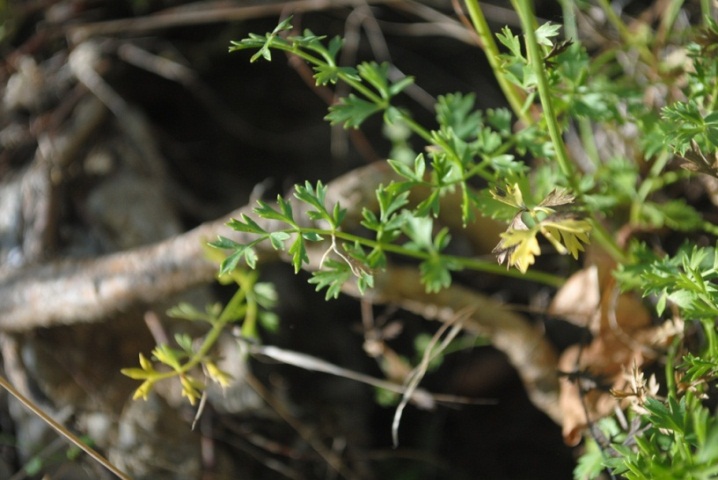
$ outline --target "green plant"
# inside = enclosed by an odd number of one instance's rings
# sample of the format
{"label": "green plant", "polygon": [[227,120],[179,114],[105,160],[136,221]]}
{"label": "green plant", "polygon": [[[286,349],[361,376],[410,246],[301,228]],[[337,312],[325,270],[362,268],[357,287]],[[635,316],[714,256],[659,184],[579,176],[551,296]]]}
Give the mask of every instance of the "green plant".
{"label": "green plant", "polygon": [[[313,68],[316,85],[346,84],[352,91],[330,107],[326,121],[357,129],[372,115],[382,115],[385,124],[406,129],[425,143],[424,152],[411,161],[389,160],[397,179],[375,189],[376,208],[363,208],[360,233],[347,222],[345,209],[339,203],[327,204],[327,187],[320,182],[295,186],[294,201],[279,196],[275,205],[260,200],[252,215],[243,215],[227,224],[231,229],[254,237],[246,243],[221,237],[211,245],[230,252],[221,264],[220,275],[234,277],[241,289],[227,307],[201,313],[185,308],[174,311],[185,318],[207,320],[212,329],[198,350],[188,338],[176,338],[179,350],[161,346],[154,351],[154,359],[172,368],[167,374],[156,371],[150,361],[141,356],[141,369],[125,369],[126,374],[144,381],[136,396],[144,396],[156,381],[179,375],[188,399],[197,400],[201,385],[188,372],[204,364],[210,377],[222,383],[227,380],[212,367],[210,351],[219,331],[237,320],[252,332],[259,302],[256,280],[237,266],[257,267],[257,247],[264,242],[289,255],[296,273],[318,258],[310,281],[330,299],[338,296],[349,281],[361,292],[374,287],[374,273],[388,266],[393,255],[415,260],[425,291],[434,293],[451,286],[453,273],[465,269],[520,278],[559,287],[565,278],[532,268],[543,251],[539,240],[544,239],[556,252],[577,258],[587,245],[609,257],[622,290],[639,292],[655,305],[656,317],[698,324],[706,344],[690,351],[684,344],[684,331],[679,329],[665,355],[665,384],[659,396],[636,367],[628,379],[631,389],[613,395],[633,402],[631,429],[607,421],[591,426],[595,432],[576,471],[576,478],[594,478],[604,469],[627,478],[710,478],[718,472],[717,418],[702,403],[718,373],[718,338],[714,327],[718,308],[718,255],[714,248],[694,245],[669,250],[675,238],[712,239],[718,230],[695,206],[674,194],[684,181],[698,174],[716,176],[718,143],[718,27],[710,18],[709,2],[702,2],[700,27],[678,29],[676,19],[683,2],[669,1],[656,32],[642,23],[634,35],[607,0],[597,2],[619,38],[594,58],[579,41],[576,18],[585,2],[562,1],[565,24],[539,23],[528,1],[513,1],[522,29],[520,36],[506,27],[493,37],[477,1],[466,0],[466,8],[510,109],[476,110],[474,94],[450,93],[436,100],[436,125],[431,129],[417,123],[409,110],[394,101],[414,81],[409,77],[391,82],[388,65],[365,61],[356,67],[340,66],[337,61],[342,39],[329,40],[310,31],[290,35],[292,18],[284,19],[272,32],[231,43],[230,51],[254,50],[251,61],[270,60],[277,50],[297,56]],[[464,227],[484,216],[508,223],[493,252],[499,261],[449,254],[450,230],[440,225],[443,197],[458,191],[459,209]],[[665,59],[671,47],[684,54],[676,67]],[[580,142],[569,150],[564,137],[567,131],[575,132]],[[599,137],[623,146],[619,150],[604,149]],[[626,55],[636,61],[632,70],[622,67]],[[564,276],[572,265],[560,264]],[[683,162],[684,169],[675,168],[675,159]]]}
{"label": "green plant", "polygon": [[239,270],[235,270],[219,278],[224,283],[235,283],[238,287],[236,292],[226,305],[216,304],[208,306],[203,312],[184,302],[169,310],[168,315],[175,318],[206,324],[210,327],[198,347],[188,333],[175,334],[176,348],[166,344],[159,344],[152,352],[152,359],[162,365],[164,369],[159,371],[153,362],[140,353],[139,358],[140,367],[123,369],[122,374],[143,382],[135,392],[134,398],[146,398],[157,382],[172,378],[179,378],[182,388],[182,395],[194,406],[200,398],[205,385],[197,376],[195,371],[200,367],[210,379],[225,388],[232,380],[231,376],[218,367],[212,351],[221,333],[234,324],[241,323],[241,334],[244,338],[251,339],[257,338],[260,323],[270,330],[277,327],[277,317],[270,311],[276,300],[276,293],[272,285],[264,282],[257,282],[257,273]]}

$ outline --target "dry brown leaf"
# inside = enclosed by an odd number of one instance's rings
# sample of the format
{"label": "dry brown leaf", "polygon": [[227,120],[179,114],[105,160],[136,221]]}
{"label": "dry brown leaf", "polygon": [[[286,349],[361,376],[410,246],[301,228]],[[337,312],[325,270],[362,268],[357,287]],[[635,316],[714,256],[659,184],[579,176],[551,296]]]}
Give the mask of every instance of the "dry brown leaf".
{"label": "dry brown leaf", "polygon": [[[650,338],[655,337],[650,315],[640,300],[631,294],[620,293],[611,275],[600,275],[599,267],[592,265],[573,275],[556,295],[549,309],[550,313],[561,316],[573,323],[589,328],[594,338],[588,345],[570,347],[562,355],[559,361],[560,370],[569,374],[561,379],[559,400],[563,415],[563,440],[569,445],[575,445],[580,441],[582,432],[588,424],[610,414],[617,405],[617,401],[609,392],[609,387],[618,390],[624,386],[623,372],[634,364],[638,369],[654,357],[654,351],[650,343]],[[602,265],[603,272],[606,266]]]}
{"label": "dry brown leaf", "polygon": [[[562,434],[565,443],[570,446],[576,446],[581,440],[583,431],[588,424],[586,417],[588,411],[592,422],[611,413],[616,404],[615,399],[604,390],[598,388],[586,389],[585,383],[595,380],[590,372],[583,372],[576,376],[564,376],[560,379],[559,392],[559,403],[562,413]],[[579,360],[586,357],[580,346],[576,345],[567,349],[559,360],[559,369],[564,372],[570,372],[574,370]]]}
{"label": "dry brown leaf", "polygon": [[600,299],[598,269],[593,265],[572,275],[556,294],[548,309],[548,314],[560,317],[578,326],[591,328],[591,319],[597,314]]}

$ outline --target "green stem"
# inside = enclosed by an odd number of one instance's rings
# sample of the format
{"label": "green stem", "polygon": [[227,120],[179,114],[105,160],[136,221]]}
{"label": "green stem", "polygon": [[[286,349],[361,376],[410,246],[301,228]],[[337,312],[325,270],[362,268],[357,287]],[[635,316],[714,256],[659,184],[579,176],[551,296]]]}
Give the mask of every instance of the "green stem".
{"label": "green stem", "polygon": [[638,193],[638,202],[644,202],[648,196],[653,190],[653,185],[657,180],[672,157],[672,155],[666,151],[663,151],[656,159],[653,163],[646,178],[639,188]]}
{"label": "green stem", "polygon": [[[576,121],[582,145],[588,158],[595,168],[601,164],[600,155],[596,143],[591,121],[587,118],[583,117],[578,117]],[[560,0],[564,22],[564,30],[566,38],[578,41],[578,28],[576,23],[575,4],[575,0]],[[569,48],[579,48],[579,45],[576,43]],[[576,82],[577,85],[582,83],[583,77],[580,82]]]}
{"label": "green stem", "polygon": [[182,372],[184,373],[189,371],[204,360],[214,346],[226,325],[236,317],[237,312],[241,310],[239,307],[246,299],[248,290],[244,288],[239,288],[238,290],[230,300],[223,310],[216,322],[214,322],[210,331],[206,334],[200,347],[187,364],[183,365]]}
{"label": "green stem", "polygon": [[682,341],[683,337],[678,335],[673,341],[666,355],[665,374],[668,396],[676,396],[677,394],[674,365],[679,346]]}
{"label": "green stem", "polygon": [[594,166],[597,167],[601,165],[601,158],[597,146],[592,124],[589,119],[581,117],[577,119],[579,134],[581,142],[586,154]]}
{"label": "green stem", "polygon": [[461,183],[465,187],[465,182],[472,177],[476,175],[489,182],[493,181],[494,177],[492,174],[485,172],[485,165],[480,165],[472,169],[467,173],[464,167],[464,164],[461,159],[459,153],[447,142],[442,139],[438,135],[431,138],[431,142],[442,149],[446,153],[447,157],[454,165],[459,172],[460,172],[461,180],[455,183]]}
{"label": "green stem", "polygon": [[565,36],[576,41],[578,40],[578,32],[575,13],[574,9],[575,5],[575,0],[560,0],[564,25]]}
{"label": "green stem", "polygon": [[[238,312],[242,310],[240,307],[245,299],[247,290],[240,287],[224,308],[217,321],[213,323],[211,328],[204,337],[199,349],[192,356],[179,370],[173,370],[159,374],[155,377],[157,381],[162,380],[187,373],[201,363],[207,356],[216,343],[219,337],[229,322],[236,318]],[[233,275],[237,274],[236,270]]]}
{"label": "green stem", "polygon": [[[244,300],[246,296],[246,289],[240,287],[224,308],[218,319],[213,323],[211,328],[204,337],[199,349],[191,357],[186,363],[181,365],[179,369],[172,369],[172,370],[155,374],[152,379],[155,383],[159,381],[175,377],[189,372],[203,361],[207,356],[216,343],[220,335],[224,330],[227,324],[236,318],[238,312],[242,312],[241,304]],[[236,269],[231,275],[238,275]]]}
{"label": "green stem", "polygon": [[665,43],[670,35],[684,2],[684,0],[674,0],[669,2],[667,8],[664,9],[659,30],[660,34],[660,42]]}
{"label": "green stem", "polygon": [[429,144],[433,143],[434,140],[430,132],[407,115],[402,115],[402,120],[412,131],[418,135]]}
{"label": "green stem", "polygon": [[526,41],[526,46],[530,65],[536,78],[539,96],[543,110],[543,114],[550,137],[555,150],[557,162],[562,173],[568,180],[571,187],[577,195],[581,195],[577,176],[568,155],[553,105],[550,88],[542,60],[543,56],[538,43],[534,34],[535,16],[528,1],[522,0],[511,0],[520,18]]}
{"label": "green stem", "polygon": [[[375,93],[360,81],[340,71],[337,75],[341,80],[370,101],[385,108],[388,107],[388,101]],[[276,44],[275,47],[292,54],[315,66],[320,66],[327,65],[326,60],[314,56],[307,53],[296,45],[291,45]]]}
{"label": "green stem", "polygon": [[481,44],[496,79],[509,104],[517,117],[527,126],[534,123],[528,111],[523,108],[524,104],[524,100],[523,96],[515,86],[511,84],[503,72],[499,51],[493,35],[490,29],[477,0],[466,0],[465,3],[475,30],[480,38]]}
{"label": "green stem", "polygon": [[[574,168],[573,164],[570,160],[553,105],[550,87],[543,64],[541,50],[534,34],[535,22],[535,16],[528,1],[518,0],[511,0],[520,18],[526,41],[529,62],[533,69],[536,78],[539,96],[543,110],[543,115],[555,152],[557,162],[561,171],[568,181],[571,188],[579,199],[583,200],[583,193],[580,188],[579,177]],[[616,261],[625,262],[626,258],[625,254],[618,246],[613,238],[598,219],[592,214],[593,235],[601,245]]]}
{"label": "green stem", "polygon": [[[566,278],[539,271],[530,270],[525,273],[511,269],[507,269],[496,263],[473,258],[452,255],[440,254],[442,258],[450,262],[458,264],[468,269],[536,282],[555,287],[562,286]],[[336,238],[352,243],[357,243],[369,248],[377,248],[383,251],[421,260],[428,260],[434,253],[414,250],[398,245],[385,243],[341,231],[334,231],[316,228],[301,228],[300,233],[312,233],[326,237],[334,236]],[[295,229],[287,229],[286,232],[291,234],[298,233]]]}
{"label": "green stem", "polygon": [[706,26],[708,25],[710,19],[712,18],[711,13],[711,1],[709,0],[701,0],[700,4],[701,6],[701,12],[703,21],[703,25]]}
{"label": "green stem", "polygon": [[632,46],[636,48],[640,57],[649,65],[655,65],[655,57],[646,46],[644,43],[637,43],[642,40],[636,35],[629,31],[625,24],[616,13],[608,0],[598,0],[599,4],[606,15],[608,20],[617,30],[622,43],[627,46]]}
{"label": "green stem", "polygon": [[[357,92],[373,103],[379,106],[382,110],[386,110],[390,105],[388,100],[375,93],[360,81],[340,71],[337,76],[345,83]],[[327,61],[309,54],[295,46],[290,47],[277,45],[277,47],[293,54],[315,66],[327,65]],[[429,131],[415,121],[408,114],[402,114],[402,121],[416,134],[429,143],[433,142]]]}
{"label": "green stem", "polygon": [[703,328],[704,328],[707,341],[709,354],[708,357],[713,359],[718,358],[718,335],[716,331],[715,319],[712,318],[702,320]]}
{"label": "green stem", "polygon": [[711,93],[711,98],[708,110],[710,112],[712,112],[716,110],[718,106],[718,82],[715,82]]}
{"label": "green stem", "polygon": [[243,273],[239,270],[236,270],[234,274],[240,289],[245,292],[246,302],[246,310],[241,330],[242,334],[245,338],[257,338],[258,335],[257,330],[258,309],[259,310],[254,291],[254,280],[249,276],[255,274],[247,274]]}
{"label": "green stem", "polygon": [[597,0],[600,6],[606,15],[608,20],[616,29],[623,42],[628,45],[633,44],[630,32],[622,20],[618,16],[608,0]]}

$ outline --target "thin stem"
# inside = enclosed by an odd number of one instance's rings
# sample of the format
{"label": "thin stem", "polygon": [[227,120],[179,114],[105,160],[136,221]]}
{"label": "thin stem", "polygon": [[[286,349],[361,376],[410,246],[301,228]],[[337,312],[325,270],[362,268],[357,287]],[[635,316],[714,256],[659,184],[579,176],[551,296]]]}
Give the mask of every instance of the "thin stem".
{"label": "thin stem", "polygon": [[523,108],[524,100],[523,96],[515,86],[509,82],[502,70],[500,55],[496,42],[477,0],[466,0],[465,3],[475,30],[480,38],[481,46],[485,53],[497,81],[509,104],[517,117],[527,126],[534,123],[529,113]]}
{"label": "thin stem", "polygon": [[433,143],[433,139],[431,133],[421,125],[419,124],[410,117],[406,115],[402,115],[402,120],[412,131],[418,135],[428,143]]}
{"label": "thin stem", "polygon": [[432,143],[444,150],[448,158],[454,165],[461,175],[461,180],[455,182],[456,184],[461,183],[463,188],[466,188],[466,181],[476,175],[480,176],[481,178],[490,182],[494,180],[494,175],[485,172],[485,166],[481,164],[467,172],[465,171],[464,164],[461,159],[459,154],[456,149],[437,135],[432,137]]}
{"label": "thin stem", "polygon": [[[544,67],[540,48],[534,33],[535,23],[535,16],[530,6],[530,2],[517,0],[512,0],[515,9],[519,15],[525,36],[529,62],[533,69],[536,78],[539,96],[542,105],[547,128],[554,148],[557,162],[561,171],[568,181],[571,188],[580,200],[584,197],[580,187],[579,178],[573,164],[570,160],[553,105],[550,88]],[[619,248],[614,239],[592,212],[593,235],[607,252],[617,261],[626,262],[625,253]]]}
{"label": "thin stem", "polygon": [[250,275],[255,275],[252,273],[248,274],[244,273],[240,270],[235,270],[234,275],[239,285],[239,289],[245,292],[246,304],[246,310],[241,331],[244,338],[256,338],[258,335],[257,330],[258,306],[254,291],[254,282]]}
{"label": "thin stem", "polygon": [[61,435],[86,453],[92,458],[118,477],[123,480],[131,480],[129,476],[120,470],[106,459],[99,453],[93,449],[65,427],[50,416],[29,399],[20,393],[6,378],[0,375],[0,386],[5,389],[23,405],[34,414],[40,418]]}
{"label": "thin stem", "polygon": [[578,179],[572,164],[568,157],[566,149],[551,98],[551,91],[543,64],[541,50],[534,34],[535,18],[528,1],[511,0],[520,18],[526,41],[526,49],[528,53],[529,63],[533,68],[536,79],[539,94],[549,135],[556,151],[556,160],[561,171],[568,180],[576,194],[580,194]]}
{"label": "thin stem", "polygon": [[639,201],[644,201],[652,190],[652,184],[656,181],[663,171],[669,161],[671,160],[672,156],[668,151],[664,151],[656,159],[650,169],[648,176],[639,189],[638,196],[639,194]]}
{"label": "thin stem", "polygon": [[708,111],[715,111],[718,106],[718,82],[716,82],[713,87],[711,94],[711,98],[709,106]]}
{"label": "thin stem", "polygon": [[153,378],[155,382],[163,380],[187,373],[202,362],[216,343],[220,335],[224,330],[227,324],[235,318],[239,312],[245,315],[247,314],[242,312],[241,304],[246,298],[246,290],[240,287],[227,304],[217,320],[213,322],[211,328],[204,337],[203,341],[199,348],[186,363],[181,365],[179,369],[173,369],[169,371],[156,374]]}
{"label": "thin stem", "polygon": [[632,43],[631,39],[631,35],[628,29],[624,23],[616,13],[610,4],[609,0],[598,0],[599,5],[605,13],[608,20],[614,27],[618,31],[619,35],[624,43],[629,45]]}
{"label": "thin stem", "polygon": [[716,327],[714,318],[710,318],[706,319],[703,319],[702,322],[708,344],[709,358],[718,358],[718,334],[716,331]]}
{"label": "thin stem", "polygon": [[665,43],[670,35],[672,29],[683,5],[684,0],[674,0],[668,3],[668,7],[664,9],[659,30],[660,39],[661,43]]}
{"label": "thin stem", "polygon": [[576,194],[581,195],[577,176],[568,155],[553,105],[550,88],[542,60],[543,57],[538,43],[534,34],[535,15],[527,1],[512,0],[514,7],[519,15],[524,33],[529,61],[535,75],[540,99],[542,105],[547,128],[556,153],[556,159],[563,174],[568,180]]}
{"label": "thin stem", "polygon": [[642,183],[637,192],[636,197],[631,206],[630,220],[633,225],[638,224],[641,208],[652,191],[654,191],[654,184],[659,181],[660,175],[670,159],[672,158],[670,154],[664,151],[663,153],[656,158],[646,178]]}
{"label": "thin stem", "polygon": [[601,159],[599,151],[597,147],[592,123],[589,119],[582,117],[577,119],[577,123],[582,145],[586,154],[594,166],[597,167],[601,165]]}
{"label": "thin stem", "polygon": [[675,361],[679,346],[682,341],[683,337],[678,335],[673,341],[666,355],[665,374],[666,384],[668,396],[673,396],[677,395],[677,391],[674,366],[675,366]]}
{"label": "thin stem", "polygon": [[575,4],[574,0],[560,0],[561,7],[564,24],[564,31],[566,37],[575,41],[578,40],[578,31],[576,22],[575,9],[574,11]]}
{"label": "thin stem", "polygon": [[618,16],[608,0],[598,0],[599,4],[606,15],[608,20],[617,30],[622,43],[627,46],[632,46],[636,48],[640,57],[649,65],[655,65],[655,57],[646,46],[644,43],[638,43],[637,40],[641,41],[640,37],[631,33],[619,16]]}
{"label": "thin stem", "polygon": [[[381,105],[384,109],[388,106],[387,101],[367,87],[359,80],[357,80],[340,71],[336,74],[343,82],[347,84],[353,89],[361,94],[374,104]],[[307,53],[297,45],[293,45],[275,44],[274,46],[279,49],[290,53],[302,59],[315,66],[327,65],[326,59],[316,57]]]}
{"label": "thin stem", "polygon": [[701,6],[701,12],[703,20],[703,26],[707,26],[709,22],[712,17],[711,12],[711,1],[709,0],[701,0],[700,4]]}
{"label": "thin stem", "polygon": [[[555,287],[562,286],[566,278],[539,271],[530,270],[525,273],[511,269],[507,269],[496,263],[473,258],[442,254],[438,254],[444,259],[468,269],[536,282]],[[421,260],[427,260],[437,253],[424,252],[406,248],[400,245],[385,243],[341,231],[334,231],[316,228],[302,228],[300,233],[313,233],[322,236],[329,236],[333,235],[337,238],[352,243],[357,243],[369,248],[377,248],[383,251]],[[294,229],[286,229],[286,233],[299,233]]]}
{"label": "thin stem", "polygon": [[[598,150],[596,144],[591,121],[585,117],[581,117],[576,120],[581,141],[586,154],[594,167],[600,166],[600,155]],[[578,29],[576,21],[575,8],[575,2],[572,0],[560,0],[564,22],[564,31],[566,38],[578,41]],[[570,48],[578,48],[578,44],[574,44]]]}
{"label": "thin stem", "polygon": [[[379,106],[382,110],[386,110],[390,105],[388,100],[375,93],[361,82],[343,72],[339,71],[337,75],[342,81],[373,103]],[[296,46],[291,46],[277,45],[277,47],[299,57],[313,65],[318,66],[327,64],[326,60],[314,56],[307,53]],[[432,143],[432,138],[430,132],[411,118],[410,116],[402,112],[402,121],[416,134],[427,142]]]}
{"label": "thin stem", "polygon": [[191,359],[186,364],[182,366],[182,373],[186,373],[203,361],[215,344],[217,340],[227,324],[235,317],[240,305],[246,299],[247,291],[243,288],[239,288],[230,301],[226,306],[220,315],[218,320],[213,323],[212,327],[206,335],[200,347]]}

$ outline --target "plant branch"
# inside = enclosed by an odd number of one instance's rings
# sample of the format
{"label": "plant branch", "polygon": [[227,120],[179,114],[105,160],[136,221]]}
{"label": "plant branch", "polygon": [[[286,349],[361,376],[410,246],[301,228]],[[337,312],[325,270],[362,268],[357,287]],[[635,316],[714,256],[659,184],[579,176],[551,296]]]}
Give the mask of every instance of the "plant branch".
{"label": "plant branch", "polygon": [[[511,270],[496,263],[495,259],[488,260],[445,254],[441,254],[442,258],[468,269],[536,282],[555,287],[561,286],[565,280],[561,277],[539,271],[528,270],[525,274],[517,270]],[[300,229],[301,233],[313,233],[323,236],[332,236],[352,243],[356,242],[364,246],[372,248],[377,247],[384,251],[398,254],[407,257],[423,260],[427,260],[432,256],[432,252],[409,249],[401,245],[381,242],[342,231],[334,231],[325,229],[308,227]],[[285,232],[294,233],[295,229],[284,229]]]}
{"label": "plant branch", "polygon": [[568,180],[573,191],[579,196],[581,191],[575,169],[569,157],[558,121],[557,113],[554,109],[551,94],[551,90],[544,67],[542,54],[534,32],[535,28],[535,17],[528,1],[512,1],[520,18],[525,37],[529,63],[536,77],[538,91],[543,109],[543,114],[550,137],[555,150],[556,157],[560,170]]}
{"label": "plant branch", "polygon": [[[218,273],[217,264],[205,258],[204,244],[222,234],[238,242],[250,242],[253,236],[231,231],[225,224],[230,218],[251,213],[251,207],[245,206],[218,220],[204,224],[186,233],[157,244],[87,260],[64,260],[16,270],[0,268],[0,331],[22,331],[62,324],[107,321],[120,312],[149,305],[200,284],[212,282]],[[394,303],[417,314],[445,322],[455,321],[456,313],[465,310],[474,311],[464,325],[468,331],[489,336],[496,347],[505,352],[522,378],[533,401],[554,420],[560,421],[557,399],[556,360],[552,349],[538,328],[489,297],[455,284],[436,294],[427,294],[414,268],[389,267],[384,272],[377,272],[375,287],[366,294],[369,301],[380,303]],[[375,203],[375,187],[396,179],[396,175],[384,161],[352,171],[328,184],[327,202],[339,202],[348,207],[346,222],[357,224],[361,219],[361,207],[373,208]],[[266,243],[257,246],[259,262],[277,260],[278,254]],[[324,252],[321,245],[309,251],[310,263],[304,269],[313,270]],[[343,288],[346,294],[359,297],[356,285],[348,281]],[[267,230],[277,230],[276,222],[258,219]],[[299,215],[303,203],[293,201],[293,206]]]}
{"label": "plant branch", "polygon": [[[557,115],[554,109],[551,94],[551,90],[546,73],[540,48],[534,32],[535,28],[535,15],[531,9],[530,2],[511,0],[520,18],[526,41],[529,62],[533,69],[537,81],[538,91],[543,111],[543,115],[555,152],[557,162],[561,171],[568,181],[571,188],[580,200],[583,196],[582,190],[580,186],[580,178],[569,157],[559,124]],[[626,262],[626,255],[617,245],[613,238],[598,219],[592,217],[593,234],[605,250],[616,260],[622,263]]]}
{"label": "plant branch", "polygon": [[500,87],[513,111],[522,122],[526,125],[530,125],[534,122],[528,112],[523,108],[524,100],[518,89],[514,87],[503,73],[499,51],[492,32],[489,27],[482,10],[477,0],[466,0],[465,3],[474,27],[481,41],[481,46],[484,51],[497,81]]}

